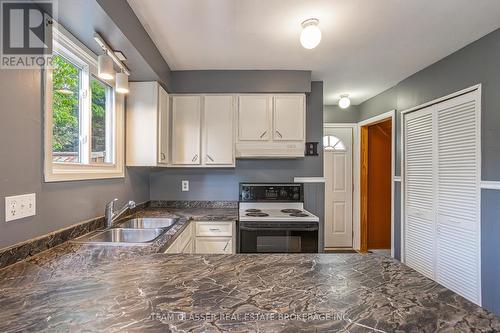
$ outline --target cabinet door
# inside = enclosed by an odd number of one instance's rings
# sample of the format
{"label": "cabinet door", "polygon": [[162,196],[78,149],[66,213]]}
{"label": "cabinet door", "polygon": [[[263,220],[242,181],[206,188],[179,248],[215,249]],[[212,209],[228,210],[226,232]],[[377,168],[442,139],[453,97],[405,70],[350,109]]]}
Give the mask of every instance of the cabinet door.
{"label": "cabinet door", "polygon": [[197,254],[232,254],[232,237],[196,237],[196,241],[195,245]]}
{"label": "cabinet door", "polygon": [[205,142],[204,163],[208,165],[234,165],[234,119],[233,96],[205,96],[204,103],[204,124]]}
{"label": "cabinet door", "polygon": [[274,117],[273,139],[276,140],[282,141],[305,140],[305,114],[304,95],[278,95],[273,97],[273,113]]}
{"label": "cabinet door", "polygon": [[200,155],[201,123],[201,96],[174,96],[172,102],[172,164],[183,165],[199,165],[201,160]]}
{"label": "cabinet door", "polygon": [[164,253],[173,254],[180,253],[179,244],[178,239],[176,239],[169,247]]}
{"label": "cabinet door", "polygon": [[238,135],[239,141],[266,141],[270,139],[270,124],[271,120],[270,116],[271,104],[271,97],[268,95],[245,95],[239,96],[238,119]]}
{"label": "cabinet door", "polygon": [[188,254],[192,254],[194,253],[193,244],[193,240],[192,237],[182,250],[181,253]]}
{"label": "cabinet door", "polygon": [[168,164],[168,148],[169,126],[169,104],[168,95],[166,91],[159,85],[159,89],[158,104],[159,102],[158,110],[159,114],[158,115],[158,164]]}

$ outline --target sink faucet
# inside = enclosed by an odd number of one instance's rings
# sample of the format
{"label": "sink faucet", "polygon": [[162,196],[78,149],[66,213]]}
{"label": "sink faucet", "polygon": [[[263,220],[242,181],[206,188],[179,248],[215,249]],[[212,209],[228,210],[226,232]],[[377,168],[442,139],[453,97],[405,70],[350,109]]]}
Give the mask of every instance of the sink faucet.
{"label": "sink faucet", "polygon": [[136,203],[134,201],[130,201],[121,209],[117,212],[114,211],[114,205],[116,201],[118,201],[119,200],[115,198],[110,202],[106,204],[105,217],[106,228],[111,228],[116,220],[122,216],[125,212],[136,207]]}

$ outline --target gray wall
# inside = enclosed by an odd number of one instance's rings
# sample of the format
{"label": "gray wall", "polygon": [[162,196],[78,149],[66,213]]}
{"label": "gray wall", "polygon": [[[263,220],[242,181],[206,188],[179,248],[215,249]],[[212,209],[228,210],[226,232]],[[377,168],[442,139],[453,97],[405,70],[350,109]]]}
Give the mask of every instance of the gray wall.
{"label": "gray wall", "polygon": [[[141,81],[146,80],[154,80],[159,81],[169,92],[172,88],[172,81],[171,72],[169,66],[163,57],[126,0],[78,0],[79,1],[92,2],[96,1],[104,11],[107,16],[116,26],[119,33],[124,35],[126,39],[132,46],[131,52],[137,52],[143,60],[144,63],[142,67],[131,64],[129,59],[126,63],[131,65],[132,72],[131,80]],[[145,66],[154,74],[145,77],[141,77],[136,73],[141,73]],[[108,38],[114,38],[114,34],[105,30],[101,33]],[[115,50],[122,50],[119,45],[112,44]],[[64,16],[74,15],[70,11]],[[77,0],[68,1],[66,0],[65,3],[75,2]],[[88,21],[88,16],[83,18]],[[126,56],[130,56],[125,52]]]}
{"label": "gray wall", "polygon": [[[141,169],[128,170],[127,176],[123,179],[56,183],[43,183],[43,120],[41,80],[41,72],[34,70],[0,70],[0,95],[1,105],[0,142],[0,193],[0,248],[54,231],[81,221],[103,215],[105,202],[117,197],[122,202],[131,199],[142,202],[149,200],[149,172]],[[28,193],[37,193],[37,212],[36,216],[5,223],[5,202],[3,197]]]}
{"label": "gray wall", "polygon": [[[237,160],[235,169],[183,169],[153,170],[150,177],[150,196],[152,200],[238,200],[238,183],[247,181],[264,182],[292,182],[295,176],[323,176],[323,156],[320,148],[320,156],[313,156],[300,159],[272,160]],[[307,141],[321,142],[322,138],[323,114],[323,82],[311,82],[311,90],[306,99],[306,137]],[[320,216],[323,222],[324,201],[323,184],[307,184],[306,189],[306,206],[314,213]],[[190,192],[181,192],[181,180],[190,180]],[[240,82],[245,82],[245,75],[240,75]],[[219,92],[224,92],[225,88],[221,87]]]}
{"label": "gray wall", "polygon": [[324,123],[357,123],[359,118],[359,106],[352,105],[346,109],[342,109],[336,105],[324,105]]}
{"label": "gray wall", "polygon": [[[500,181],[500,29],[499,29],[402,81],[398,85],[360,105],[360,120],[394,109],[401,111],[424,103],[479,83],[482,83],[482,180]],[[482,190],[482,212],[481,227],[482,249],[482,282],[483,306],[500,315],[500,267],[498,243],[500,239],[500,191]],[[397,141],[397,148],[396,173],[400,175],[400,114],[398,111],[396,125]],[[400,215],[400,196],[396,196],[396,216]],[[396,232],[397,249],[400,245],[400,234]],[[399,223],[395,229],[399,230]],[[396,219],[397,224],[401,221]]]}
{"label": "gray wall", "polygon": [[171,92],[180,93],[216,93],[220,92],[229,93],[295,93],[311,92],[311,71],[289,70],[185,70],[185,71],[172,71],[173,85]]}

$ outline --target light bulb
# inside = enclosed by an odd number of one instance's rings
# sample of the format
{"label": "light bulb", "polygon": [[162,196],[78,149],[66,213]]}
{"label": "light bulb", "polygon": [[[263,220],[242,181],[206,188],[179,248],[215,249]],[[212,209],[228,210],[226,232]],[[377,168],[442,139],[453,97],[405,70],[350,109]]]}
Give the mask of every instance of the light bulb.
{"label": "light bulb", "polygon": [[351,102],[348,96],[349,95],[342,95],[338,103],[339,107],[343,109],[348,108],[350,106]]}
{"label": "light bulb", "polygon": [[307,49],[312,49],[319,45],[321,38],[321,31],[318,26],[319,24],[319,20],[314,18],[302,22],[303,29],[300,36],[300,41],[303,47]]}

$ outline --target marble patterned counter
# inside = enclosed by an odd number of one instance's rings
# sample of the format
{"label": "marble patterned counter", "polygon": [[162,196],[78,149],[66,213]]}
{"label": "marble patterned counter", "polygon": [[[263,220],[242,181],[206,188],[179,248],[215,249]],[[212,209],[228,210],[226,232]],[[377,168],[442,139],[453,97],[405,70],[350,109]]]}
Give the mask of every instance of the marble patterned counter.
{"label": "marble patterned counter", "polygon": [[[50,265],[41,261],[24,261],[0,271],[0,332],[189,332],[296,332],[338,332],[498,332],[500,328],[499,318],[392,259],[373,254],[200,255],[178,255],[154,254],[101,260],[98,254],[68,252]],[[72,261],[72,265],[60,262],[63,258]]]}
{"label": "marble patterned counter", "polygon": [[235,208],[178,207],[172,208],[155,208],[138,211],[135,216],[180,217],[180,221],[161,239],[154,245],[134,250],[109,246],[88,246],[68,242],[0,270],[0,332],[256,332],[458,332],[500,332],[500,319],[395,260],[375,254],[336,254],[210,255],[160,254],[185,227],[190,219],[203,221],[234,220],[238,216]]}

